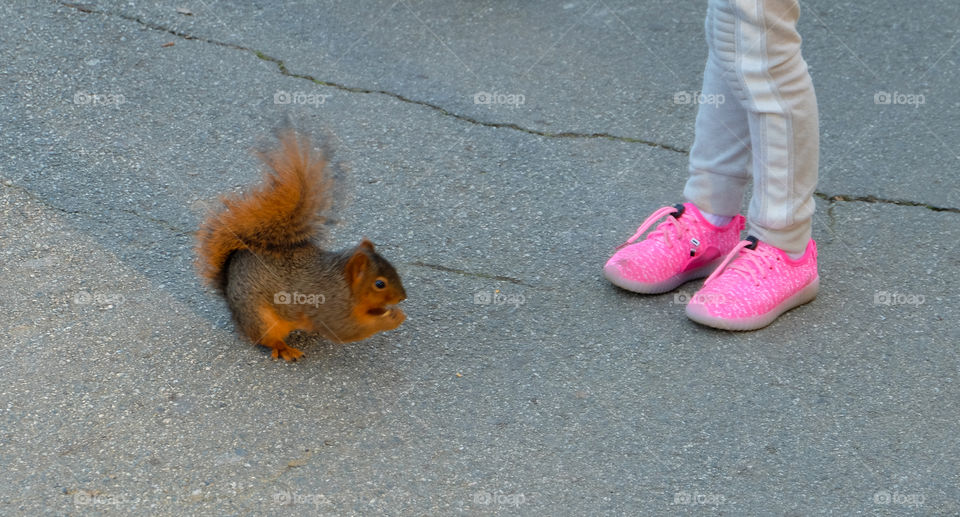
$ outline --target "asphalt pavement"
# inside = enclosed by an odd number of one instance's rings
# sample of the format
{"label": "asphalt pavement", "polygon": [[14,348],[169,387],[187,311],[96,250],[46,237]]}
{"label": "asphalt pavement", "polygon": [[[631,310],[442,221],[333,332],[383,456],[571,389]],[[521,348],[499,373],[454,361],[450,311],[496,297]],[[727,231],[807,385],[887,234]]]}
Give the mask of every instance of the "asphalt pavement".
{"label": "asphalt pavement", "polygon": [[[821,167],[814,232],[820,251],[820,297],[759,331],[738,334],[703,328],[685,318],[682,307],[699,281],[662,295],[641,296],[614,289],[600,274],[605,259],[655,208],[680,202],[706,50],[703,34],[704,1],[426,2],[109,1],[81,3],[13,0],[0,7],[0,515],[960,515],[960,175],[960,95],[960,3],[944,0],[921,3],[803,1],[800,28],[821,111]],[[301,333],[292,339],[307,355],[297,363],[278,362],[235,331],[225,304],[195,275],[192,233],[220,194],[257,182],[260,172],[253,152],[287,119],[329,143],[341,168],[332,242],[342,248],[369,237],[400,272],[407,290],[407,320],[399,329],[344,346]]]}

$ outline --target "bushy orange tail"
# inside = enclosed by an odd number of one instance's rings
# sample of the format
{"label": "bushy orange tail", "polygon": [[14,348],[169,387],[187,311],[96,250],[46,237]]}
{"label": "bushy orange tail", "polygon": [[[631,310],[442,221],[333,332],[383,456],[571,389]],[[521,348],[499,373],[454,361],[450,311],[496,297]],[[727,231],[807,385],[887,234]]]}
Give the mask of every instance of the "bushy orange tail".
{"label": "bushy orange tail", "polygon": [[201,226],[197,234],[197,265],[201,276],[209,283],[222,291],[226,282],[226,265],[231,253],[245,248],[260,253],[276,253],[302,245],[319,236],[323,229],[321,212],[330,207],[329,180],[326,170],[327,163],[325,157],[314,153],[307,138],[290,129],[280,134],[278,148],[259,154],[265,166],[263,183],[257,188],[239,196],[226,196],[222,198],[224,206],[220,211],[211,213]]}

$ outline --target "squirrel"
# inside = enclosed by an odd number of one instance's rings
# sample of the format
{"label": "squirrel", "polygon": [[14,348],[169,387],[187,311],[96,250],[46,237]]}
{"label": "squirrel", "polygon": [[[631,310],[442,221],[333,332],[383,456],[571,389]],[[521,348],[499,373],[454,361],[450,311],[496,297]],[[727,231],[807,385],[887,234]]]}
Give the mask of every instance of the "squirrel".
{"label": "squirrel", "polygon": [[323,250],[319,243],[325,233],[321,213],[330,207],[332,182],[327,172],[327,158],[321,153],[314,153],[307,137],[291,129],[278,133],[279,146],[271,150],[258,153],[265,166],[263,182],[259,187],[244,194],[222,197],[223,208],[209,215],[197,232],[197,265],[200,276],[226,299],[237,327],[254,342],[272,349],[272,357],[294,362],[304,353],[286,344],[285,339],[294,330],[316,332],[327,339],[342,343],[365,339],[378,332],[395,329],[406,319],[405,313],[394,305],[407,298],[399,275],[391,264],[375,251],[374,244],[365,238],[354,248],[336,252]]}

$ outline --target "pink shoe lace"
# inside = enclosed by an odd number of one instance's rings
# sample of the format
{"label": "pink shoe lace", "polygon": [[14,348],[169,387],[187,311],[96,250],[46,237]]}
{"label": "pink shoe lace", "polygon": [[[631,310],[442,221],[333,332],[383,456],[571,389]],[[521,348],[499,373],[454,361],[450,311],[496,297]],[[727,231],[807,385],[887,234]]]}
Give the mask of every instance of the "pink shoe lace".
{"label": "pink shoe lace", "polygon": [[[635,234],[622,244],[616,247],[617,251],[633,243],[657,221],[665,216],[669,216],[647,237],[658,235],[663,235],[664,241],[668,247],[672,247],[672,239],[682,234],[686,229],[685,224],[671,214],[679,214],[683,212],[683,205],[677,205],[663,207],[659,209],[652,214],[640,225]],[[673,230],[670,232],[665,230]]]}
{"label": "pink shoe lace", "polygon": [[[749,235],[745,240],[739,242],[714,271],[704,282],[704,288],[718,276],[727,269],[731,272],[749,280],[755,285],[759,285],[761,280],[766,277],[768,271],[773,269],[774,263],[780,259],[776,253],[770,248],[757,248],[758,238]],[[728,267],[731,261],[738,256],[743,249],[751,249],[753,253],[745,254],[738,260]]]}

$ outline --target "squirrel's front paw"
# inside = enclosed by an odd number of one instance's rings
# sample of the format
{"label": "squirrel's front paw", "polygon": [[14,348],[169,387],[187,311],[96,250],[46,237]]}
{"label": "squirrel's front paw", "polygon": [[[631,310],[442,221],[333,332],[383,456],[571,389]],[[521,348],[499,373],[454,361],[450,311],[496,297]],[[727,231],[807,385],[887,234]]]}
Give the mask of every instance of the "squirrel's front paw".
{"label": "squirrel's front paw", "polygon": [[405,321],[406,317],[404,312],[401,309],[395,308],[389,309],[385,315],[387,322],[386,328],[383,330],[391,330],[396,328]]}

